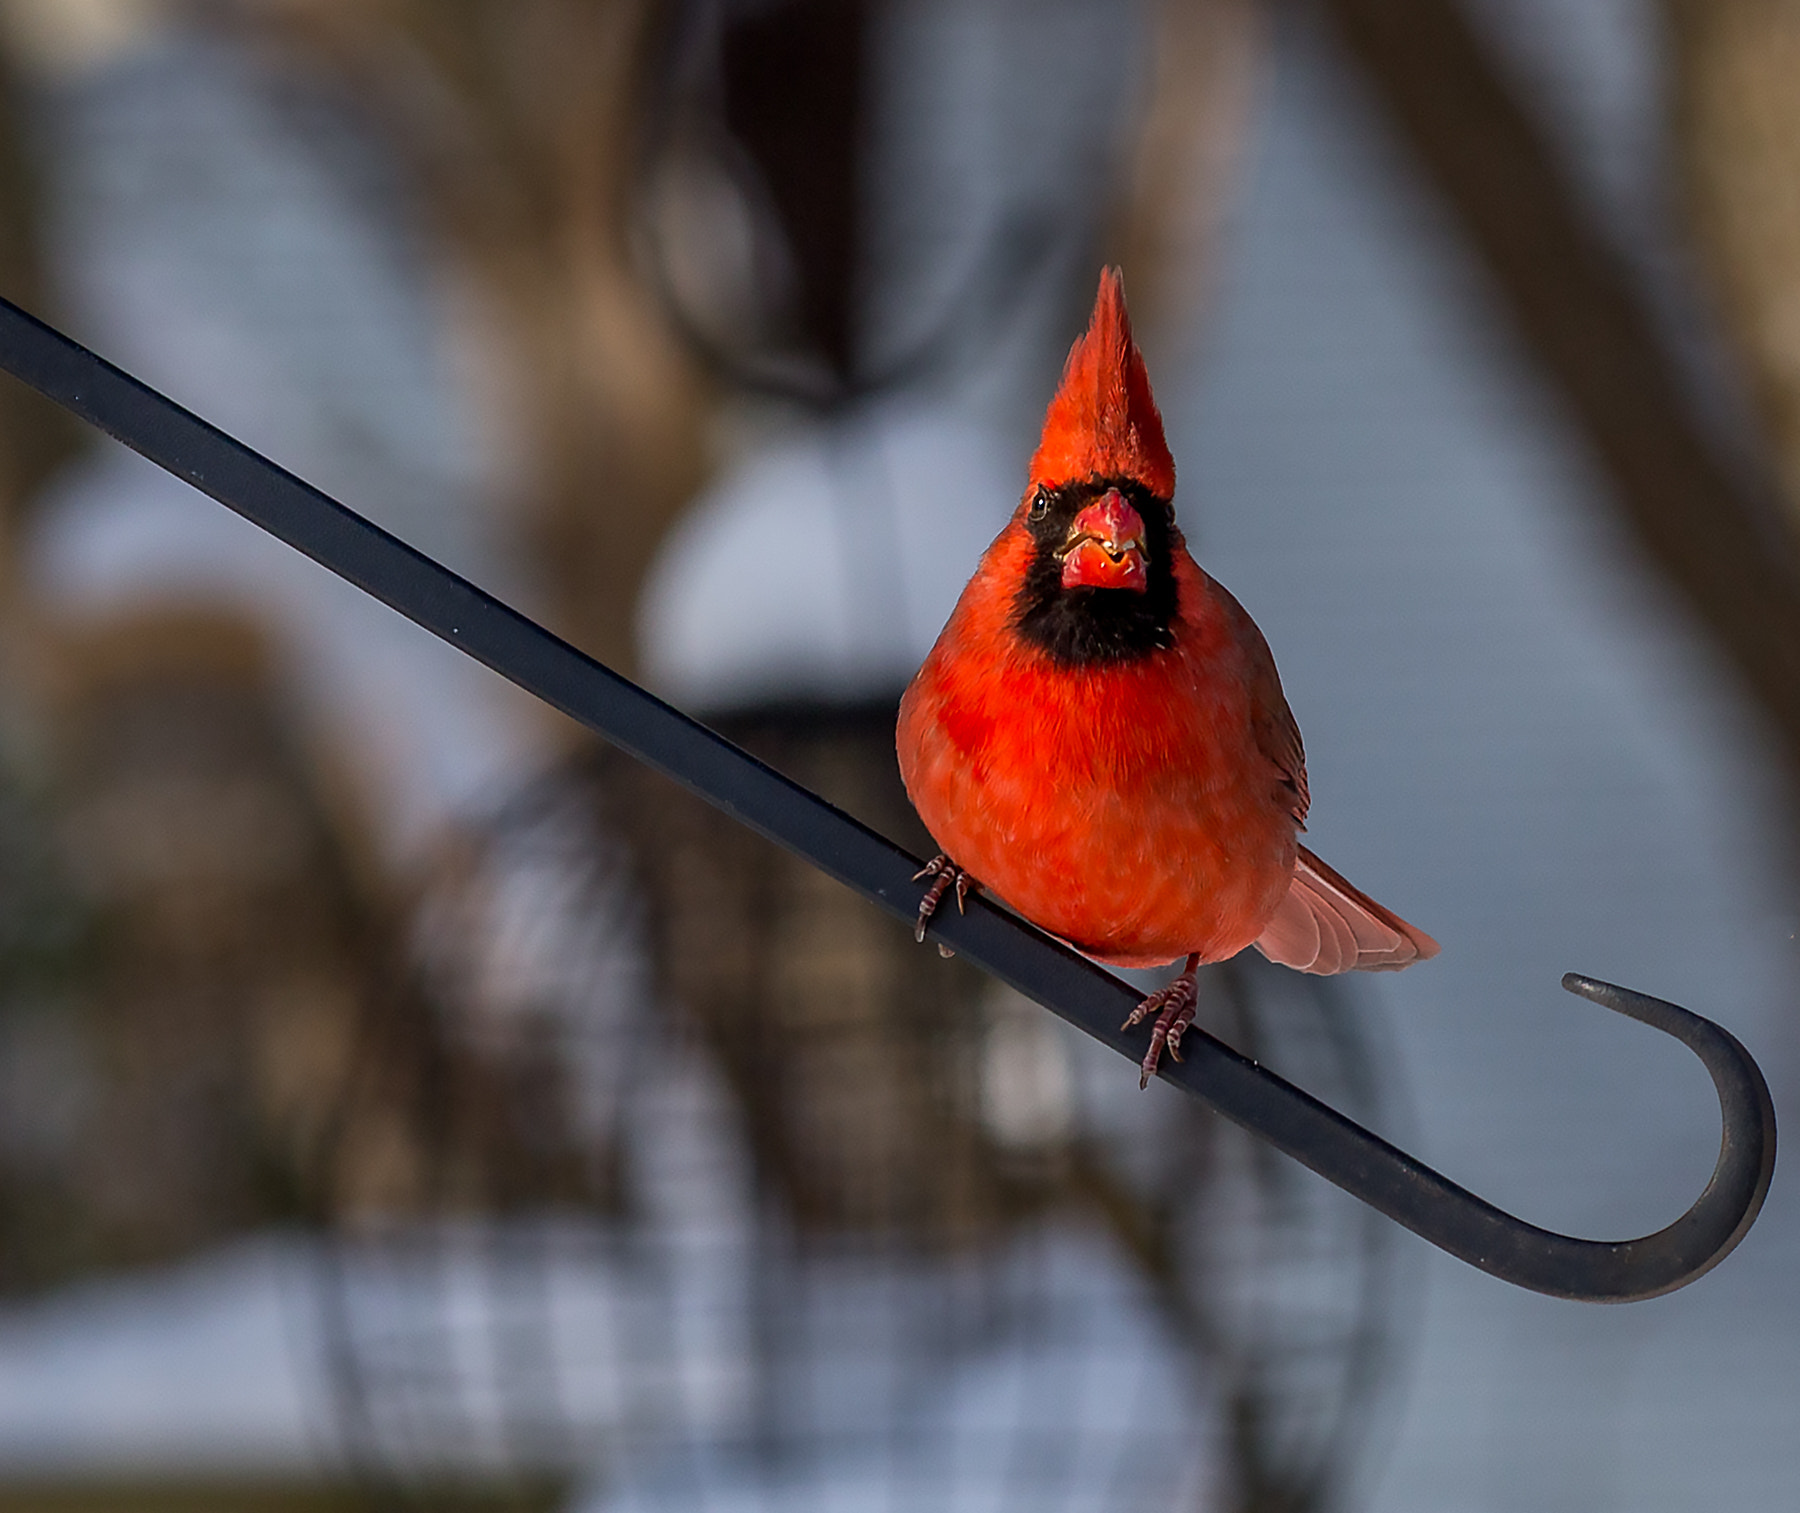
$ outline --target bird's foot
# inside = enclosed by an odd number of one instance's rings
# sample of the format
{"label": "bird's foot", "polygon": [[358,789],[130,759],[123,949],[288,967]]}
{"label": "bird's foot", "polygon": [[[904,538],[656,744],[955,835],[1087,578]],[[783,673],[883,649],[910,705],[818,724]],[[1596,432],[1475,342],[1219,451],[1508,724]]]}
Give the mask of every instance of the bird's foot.
{"label": "bird's foot", "polygon": [[1162,1053],[1165,1047],[1173,1061],[1181,1062],[1180,1045],[1183,1034],[1195,1016],[1197,1005],[1196,973],[1200,957],[1196,954],[1189,957],[1182,972],[1167,986],[1145,998],[1125,1020],[1122,1029],[1132,1029],[1152,1013],[1156,1014],[1149,1047],[1141,1064],[1140,1089],[1146,1088],[1151,1077],[1156,1073]]}
{"label": "bird's foot", "polygon": [[[914,881],[932,879],[920,903],[915,929],[915,942],[924,943],[928,925],[944,895],[953,887],[959,913],[965,912],[965,901],[970,890],[980,885],[971,875],[953,863],[946,854],[940,853],[914,875]],[[954,954],[940,944],[939,949],[943,956]]]}

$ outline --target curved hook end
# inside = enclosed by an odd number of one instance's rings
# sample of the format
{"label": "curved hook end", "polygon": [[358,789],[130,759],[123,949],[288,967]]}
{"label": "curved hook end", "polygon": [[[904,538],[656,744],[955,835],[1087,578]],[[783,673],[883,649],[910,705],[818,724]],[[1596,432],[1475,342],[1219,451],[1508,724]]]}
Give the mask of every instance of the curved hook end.
{"label": "curved hook end", "polygon": [[[1652,1263],[1639,1272],[1643,1285],[1614,1295],[1617,1300],[1655,1296],[1676,1289],[1711,1269],[1737,1245],[1757,1217],[1768,1192],[1775,1163],[1777,1138],[1775,1111],[1765,1078],[1746,1048],[1723,1027],[1668,1001],[1573,972],[1562,976],[1564,989],[1667,1033],[1690,1049],[1707,1067],[1719,1099],[1722,1122],[1720,1154],[1711,1181],[1689,1213],[1657,1235],[1629,1244]],[[1653,1278],[1659,1270],[1665,1273],[1659,1285]]]}

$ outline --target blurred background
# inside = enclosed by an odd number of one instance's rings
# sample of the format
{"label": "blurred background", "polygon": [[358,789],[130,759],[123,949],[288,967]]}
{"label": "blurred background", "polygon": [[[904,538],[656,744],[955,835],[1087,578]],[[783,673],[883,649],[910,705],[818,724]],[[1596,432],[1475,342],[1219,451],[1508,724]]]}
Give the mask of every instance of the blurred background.
{"label": "blurred background", "polygon": [[[1199,1022],[1506,1208],[1545,1226],[1609,1239],[1659,1228],[1703,1186],[1718,1147],[1714,1096],[1684,1050],[1556,991],[1574,969],[1687,1003],[1746,1040],[1788,1112],[1797,1085],[1795,803],[1800,730],[1800,4],[1748,0],[0,0],[0,290],[914,849],[930,851],[893,770],[893,704],[1018,493],[1039,420],[1104,260],[1120,262],[1181,473],[1179,515],[1196,553],[1262,623],[1309,744],[1317,850],[1442,940],[1442,958],[1404,976],[1330,983],[1239,960],[1204,978]],[[0,385],[0,1509],[1178,1510],[1267,1513],[1787,1509],[1800,1476],[1800,1196],[1785,1169],[1740,1251],[1676,1296],[1607,1310],[1522,1294],[1443,1257],[983,979],[149,465],[6,382]]]}

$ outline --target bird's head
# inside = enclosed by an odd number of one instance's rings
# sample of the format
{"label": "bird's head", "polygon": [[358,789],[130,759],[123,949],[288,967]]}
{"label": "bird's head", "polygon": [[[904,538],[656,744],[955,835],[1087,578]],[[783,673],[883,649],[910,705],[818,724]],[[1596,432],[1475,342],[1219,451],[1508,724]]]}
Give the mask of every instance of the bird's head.
{"label": "bird's head", "polygon": [[1117,661],[1169,645],[1177,595],[1171,554],[1182,548],[1172,513],[1175,472],[1143,360],[1132,336],[1119,272],[1104,269],[1090,325],[1071,350],[1030,468],[1028,488],[1014,521],[1034,542],[1032,562],[1016,599],[1016,622],[1021,632],[1064,661]]}

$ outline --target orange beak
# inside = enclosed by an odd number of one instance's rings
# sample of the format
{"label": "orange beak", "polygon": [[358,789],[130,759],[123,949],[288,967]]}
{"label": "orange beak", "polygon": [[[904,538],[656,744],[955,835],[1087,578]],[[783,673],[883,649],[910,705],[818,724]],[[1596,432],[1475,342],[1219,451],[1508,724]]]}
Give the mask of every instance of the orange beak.
{"label": "orange beak", "polygon": [[1063,563],[1062,586],[1147,591],[1147,563],[1145,529],[1141,516],[1115,488],[1079,512],[1064,544],[1056,553]]}

